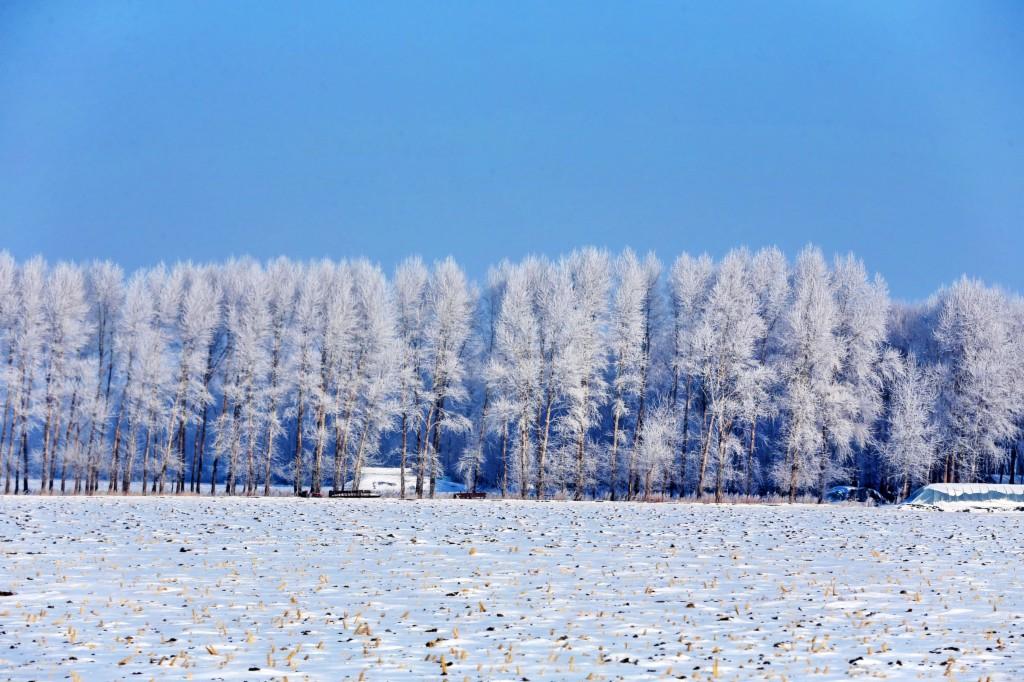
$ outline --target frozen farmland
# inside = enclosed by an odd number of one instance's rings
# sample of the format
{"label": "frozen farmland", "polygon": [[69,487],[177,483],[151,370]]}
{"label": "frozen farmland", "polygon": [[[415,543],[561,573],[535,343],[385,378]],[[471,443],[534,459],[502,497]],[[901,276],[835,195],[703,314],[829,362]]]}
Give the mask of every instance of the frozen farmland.
{"label": "frozen farmland", "polygon": [[0,680],[184,679],[211,680],[467,679],[471,680],[762,679],[768,680],[899,679],[1015,680],[1024,675],[1024,582],[1021,516],[1012,514],[946,514],[862,507],[453,501],[148,498],[0,498]]}

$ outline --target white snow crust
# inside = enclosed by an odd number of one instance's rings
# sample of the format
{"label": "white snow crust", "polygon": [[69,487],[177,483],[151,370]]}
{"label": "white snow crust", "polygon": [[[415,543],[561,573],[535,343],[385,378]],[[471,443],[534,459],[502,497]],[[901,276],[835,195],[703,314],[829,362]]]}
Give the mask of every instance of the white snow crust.
{"label": "white snow crust", "polygon": [[937,514],[907,510],[850,507],[479,501],[426,501],[269,498],[12,497],[0,497],[0,589],[15,594],[0,597],[0,679],[23,680],[423,680],[537,680],[791,680],[892,679],[1018,680],[1024,678],[1024,577],[1019,514]]}

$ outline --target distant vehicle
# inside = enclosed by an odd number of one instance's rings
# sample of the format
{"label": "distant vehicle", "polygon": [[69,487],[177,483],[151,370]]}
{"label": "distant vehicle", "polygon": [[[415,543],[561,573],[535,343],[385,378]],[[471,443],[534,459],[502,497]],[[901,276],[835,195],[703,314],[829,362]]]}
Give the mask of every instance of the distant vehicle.
{"label": "distant vehicle", "polygon": [[877,490],[871,488],[848,486],[835,486],[828,491],[824,497],[824,501],[828,503],[835,504],[849,502],[867,503],[870,502],[879,505],[884,504],[888,504],[889,500]]}
{"label": "distant vehicle", "polygon": [[1024,485],[992,484],[955,484],[946,483],[926,485],[916,490],[905,500],[901,506],[957,511],[982,510],[1002,511],[1000,510],[1024,511]]}

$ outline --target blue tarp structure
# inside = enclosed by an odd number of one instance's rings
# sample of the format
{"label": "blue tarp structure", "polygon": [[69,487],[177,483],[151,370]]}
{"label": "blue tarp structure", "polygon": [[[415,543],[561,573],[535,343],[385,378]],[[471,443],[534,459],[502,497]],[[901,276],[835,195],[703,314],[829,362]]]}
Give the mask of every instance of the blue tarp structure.
{"label": "blue tarp structure", "polygon": [[932,505],[939,506],[950,505],[1006,507],[1012,508],[1019,507],[1024,508],[1024,485],[992,484],[931,484],[919,488],[904,501],[905,505]]}

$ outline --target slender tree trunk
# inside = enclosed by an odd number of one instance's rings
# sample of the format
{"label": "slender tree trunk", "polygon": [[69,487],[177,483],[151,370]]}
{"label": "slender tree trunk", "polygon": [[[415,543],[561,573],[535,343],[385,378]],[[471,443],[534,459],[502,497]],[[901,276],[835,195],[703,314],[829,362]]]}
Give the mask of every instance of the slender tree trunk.
{"label": "slender tree trunk", "polygon": [[0,427],[0,470],[4,471],[6,477],[4,494],[9,494],[10,490],[10,463],[9,458],[5,456],[5,447],[7,443],[7,437],[8,427],[11,420],[10,415],[10,396],[8,392],[5,398],[5,403],[3,409],[3,421]]}
{"label": "slender tree trunk", "polygon": [[696,491],[697,498],[703,498],[705,493],[704,487],[707,465],[708,465],[710,450],[710,445],[712,438],[712,433],[715,428],[717,415],[713,412],[709,423],[703,435],[702,441],[701,458],[699,467]]}
{"label": "slender tree trunk", "polygon": [[302,466],[303,448],[302,425],[304,414],[304,405],[301,387],[298,393],[298,401],[296,423],[296,443],[294,455],[294,471],[293,490],[295,494],[299,494],[302,490]]}
{"label": "slender tree trunk", "polygon": [[270,403],[268,413],[270,416],[265,435],[264,454],[264,496],[269,496],[271,487],[273,443],[274,439],[272,431],[274,422],[276,424],[276,399],[272,397]]}
{"label": "slender tree trunk", "polygon": [[326,437],[326,410],[322,404],[317,407],[316,415],[317,437],[314,449],[314,456],[312,464],[310,489],[312,494],[319,495],[321,492],[321,484],[322,474],[321,469]]}
{"label": "slender tree trunk", "polygon": [[[69,410],[68,421],[64,438],[64,446],[62,458],[61,477],[61,493],[65,493],[65,477],[68,451],[71,445],[71,434],[73,427],[78,428],[76,424],[77,410],[77,392],[73,392]],[[59,433],[60,420],[59,415],[54,425],[55,433],[55,439],[53,443],[52,456],[55,460],[57,456],[60,440],[60,431]],[[81,462],[75,462],[76,470],[81,467]],[[76,447],[74,451],[78,452],[80,457],[81,450]],[[51,489],[52,487],[52,480],[53,476],[51,476]],[[78,492],[76,483],[76,493]],[[87,491],[91,495],[91,490]]]}
{"label": "slender tree trunk", "polygon": [[[221,448],[217,447],[216,440],[214,446],[215,448],[211,470],[210,483],[210,496],[216,496],[217,475],[221,453]],[[221,413],[220,417],[222,421],[227,413],[228,405],[227,395],[225,393],[222,397]]]}
{"label": "slender tree trunk", "polygon": [[752,495],[752,478],[756,439],[757,420],[756,418],[751,421],[751,426],[746,466],[746,477],[745,492],[748,496]]}
{"label": "slender tree trunk", "polygon": [[827,476],[829,453],[828,442],[825,433],[823,429],[822,438],[822,448],[819,475],[819,488],[818,503],[821,504],[824,500],[828,480]]}
{"label": "slender tree trunk", "polygon": [[121,488],[123,494],[126,495],[130,492],[131,476],[137,448],[137,431],[136,422],[129,420],[129,438],[128,449],[123,468],[123,474]]}
{"label": "slender tree trunk", "polygon": [[22,464],[21,468],[22,480],[22,489],[25,494],[29,493],[28,480],[28,441],[29,429],[27,415],[29,404],[29,392],[31,384],[31,377],[29,377],[29,387],[24,388],[22,397],[21,424],[20,437],[21,435],[21,448]]}
{"label": "slender tree trunk", "polygon": [[508,464],[507,455],[508,433],[508,425],[507,421],[503,421],[501,443],[501,493],[503,498],[508,498]]}
{"label": "slender tree trunk", "polygon": [[545,413],[542,432],[538,450],[536,480],[535,499],[541,499],[544,494],[545,484],[545,477],[546,455],[549,439],[553,399],[551,388],[548,387],[545,398]]}
{"label": "slender tree trunk", "polygon": [[207,426],[209,410],[209,405],[204,405],[201,422],[193,437],[193,461],[190,479],[193,492],[201,495],[201,479],[204,466],[204,458]]}
{"label": "slender tree trunk", "polygon": [[344,420],[339,426],[339,421],[335,418],[335,428],[336,432],[335,441],[334,472],[334,490],[344,490],[347,476],[348,444],[351,428],[352,409],[354,405],[355,395],[352,389],[347,398],[343,409],[345,416]]}
{"label": "slender tree trunk", "polygon": [[683,425],[683,430],[679,463],[679,494],[682,498],[685,494],[686,468],[688,455],[689,443],[690,410],[691,404],[691,382],[688,375],[685,380],[685,391]]}
{"label": "slender tree trunk", "polygon": [[520,449],[519,453],[520,467],[520,497],[525,500],[527,496],[528,480],[528,449],[527,447],[529,439],[529,421],[525,414],[520,421]]}
{"label": "slender tree trunk", "polygon": [[353,490],[359,490],[361,485],[361,476],[363,464],[364,449],[367,435],[369,428],[369,420],[368,417],[361,431],[354,462],[353,477]]}
{"label": "slender tree trunk", "polygon": [[[415,490],[417,498],[423,498],[423,487],[425,470],[426,426],[426,422],[421,429],[417,429],[417,445],[416,449],[417,455],[417,474]],[[431,417],[431,413],[428,411],[428,421]]]}
{"label": "slender tree trunk", "polygon": [[[116,483],[117,473],[121,466],[119,460],[123,414],[125,409],[125,403],[127,396],[127,391],[131,381],[131,372],[130,369],[126,376],[126,381],[121,393],[121,398],[118,405],[118,410],[115,424],[114,439],[111,458],[111,471],[110,482],[108,482],[108,491],[112,492],[116,490]],[[129,364],[133,360],[129,357]]]}
{"label": "slender tree trunk", "polygon": [[429,496],[432,500],[435,496],[438,464],[440,461],[442,451],[441,448],[441,431],[439,421],[444,409],[444,398],[441,398],[439,402],[434,423],[434,443],[432,456],[430,460]]}
{"label": "slender tree trunk", "polygon": [[720,504],[723,500],[724,486],[724,477],[726,462],[726,452],[723,443],[724,434],[730,433],[731,429],[731,421],[724,426],[720,422],[717,436],[717,460],[718,464],[716,474],[715,497],[715,502]]}
{"label": "slender tree trunk", "polygon": [[175,493],[179,494],[183,493],[184,489],[186,462],[186,428],[188,409],[187,401],[183,403],[182,414],[178,426],[177,445],[178,443],[178,467]]}
{"label": "slender tree trunk", "polygon": [[791,449],[787,449],[787,456],[791,457],[790,466],[790,472],[789,493],[788,497],[790,503],[796,502],[795,501],[797,491],[799,468],[799,460],[797,452]]}
{"label": "slender tree trunk", "polygon": [[141,491],[142,495],[146,495],[147,491],[147,477],[148,473],[150,452],[152,441],[152,427],[151,429],[152,419],[146,427],[146,439],[143,454],[141,485]]}
{"label": "slender tree trunk", "polygon": [[238,492],[236,488],[239,462],[239,452],[241,437],[241,404],[236,402],[232,411],[232,423],[231,444],[227,475],[226,490],[227,494],[233,496]]}
{"label": "slender tree trunk", "polygon": [[584,458],[585,431],[580,424],[580,432],[577,437],[576,450],[576,478],[574,488],[574,500],[581,501],[584,495],[585,481]]}
{"label": "slender tree trunk", "polygon": [[405,499],[406,495],[406,490],[405,477],[407,461],[407,443],[408,439],[407,424],[408,414],[404,411],[401,416],[401,448],[400,471],[400,499]]}
{"label": "slender tree trunk", "polygon": [[618,409],[614,409],[612,440],[610,455],[610,497],[612,501],[617,500],[617,495],[616,491],[617,487],[618,467],[618,446],[620,422],[620,415]]}

